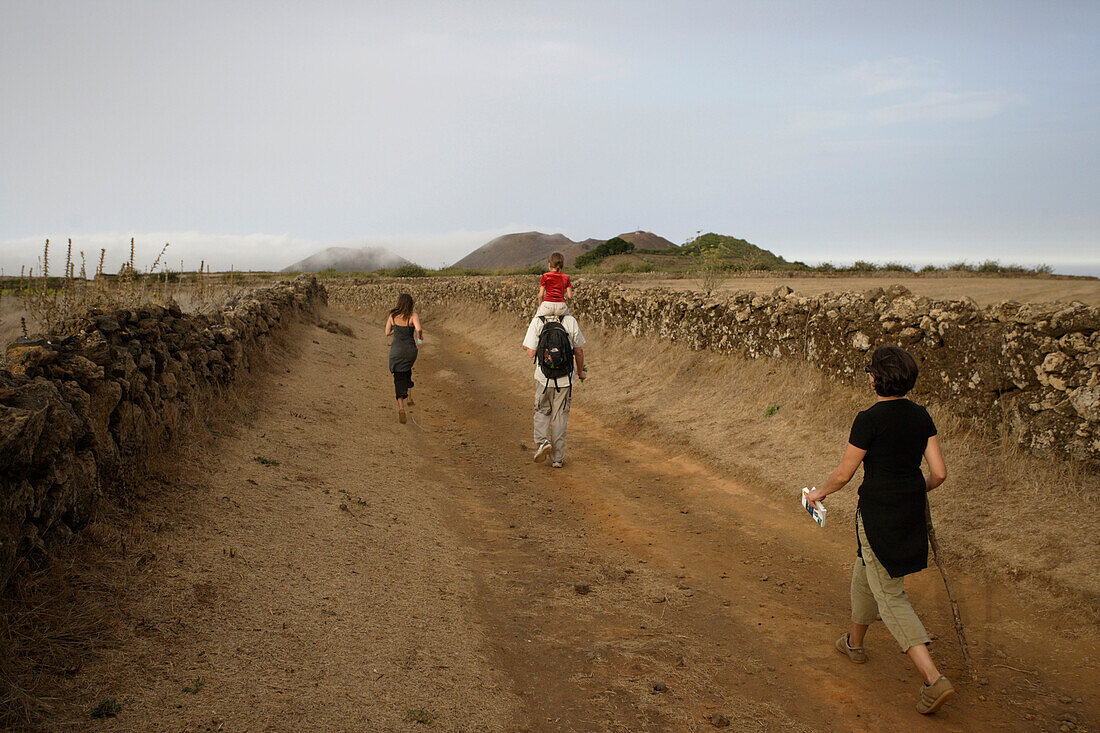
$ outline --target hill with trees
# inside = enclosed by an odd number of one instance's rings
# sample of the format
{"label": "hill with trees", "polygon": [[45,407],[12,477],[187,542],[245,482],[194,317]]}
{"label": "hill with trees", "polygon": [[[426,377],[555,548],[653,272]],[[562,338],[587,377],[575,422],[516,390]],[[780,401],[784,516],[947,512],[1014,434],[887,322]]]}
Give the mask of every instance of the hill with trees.
{"label": "hill with trees", "polygon": [[[573,266],[579,257],[604,244],[607,240],[591,238],[576,242],[559,233],[524,232],[503,235],[492,240],[464,257],[452,266],[457,269],[494,270],[518,269],[541,264],[555,251],[563,254],[567,266]],[[638,249],[675,251],[677,247],[671,241],[652,233],[639,230],[613,237],[632,244]]]}

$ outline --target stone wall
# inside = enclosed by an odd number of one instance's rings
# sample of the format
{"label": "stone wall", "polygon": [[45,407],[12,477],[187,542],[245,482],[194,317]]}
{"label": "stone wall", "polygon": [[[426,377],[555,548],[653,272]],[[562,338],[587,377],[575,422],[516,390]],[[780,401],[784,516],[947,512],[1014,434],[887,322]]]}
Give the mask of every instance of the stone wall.
{"label": "stone wall", "polygon": [[5,587],[20,564],[52,542],[65,539],[89,520],[97,498],[120,484],[120,478],[139,470],[144,458],[177,438],[215,395],[217,389],[231,383],[237,375],[262,359],[274,332],[312,312],[325,298],[324,290],[312,277],[300,277],[292,283],[254,290],[231,300],[213,316],[184,314],[177,306],[147,306],[134,310],[92,311],[43,339],[19,339],[6,349],[7,370],[0,370],[0,591]]}
{"label": "stone wall", "polygon": [[[922,367],[915,395],[944,403],[961,415],[991,421],[998,427],[1007,418],[1014,435],[1032,450],[1092,461],[1100,461],[1100,310],[1080,303],[1041,305],[1006,302],[983,308],[970,299],[945,301],[913,296],[904,286],[803,298],[782,285],[771,296],[743,293],[707,298],[694,293],[661,289],[629,289],[595,278],[585,278],[571,307],[582,322],[685,343],[696,349],[709,349],[750,358],[768,357],[808,361],[838,379],[862,379],[869,352],[880,345],[897,344],[913,353]],[[535,309],[537,277],[368,279],[327,286],[331,303],[347,308],[377,310],[392,307],[398,292],[408,291],[423,309],[456,301],[482,304],[491,310],[526,317]]]}

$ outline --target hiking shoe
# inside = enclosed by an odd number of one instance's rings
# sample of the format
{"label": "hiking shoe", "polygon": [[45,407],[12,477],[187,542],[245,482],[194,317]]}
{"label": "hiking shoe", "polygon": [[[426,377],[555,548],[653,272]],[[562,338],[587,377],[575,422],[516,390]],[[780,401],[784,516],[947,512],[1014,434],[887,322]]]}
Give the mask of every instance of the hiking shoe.
{"label": "hiking shoe", "polygon": [[406,419],[406,412],[403,410],[399,410],[398,414],[399,422],[402,424],[406,424],[407,420]]}
{"label": "hiking shoe", "polygon": [[410,407],[415,406],[415,403],[411,395],[407,397],[406,401],[406,405]]}
{"label": "hiking shoe", "polygon": [[534,462],[539,463],[544,462],[550,454],[552,447],[550,443],[542,443],[537,448],[533,458]]}
{"label": "hiking shoe", "polygon": [[867,661],[866,653],[863,647],[854,648],[849,646],[848,641],[850,634],[846,633],[838,639],[835,646],[840,653],[847,655],[850,660],[854,663],[861,664]]}
{"label": "hiking shoe", "polygon": [[563,462],[561,461],[556,461],[551,464],[553,468],[562,468],[563,466]]}
{"label": "hiking shoe", "polygon": [[930,714],[935,712],[955,691],[952,684],[946,677],[941,675],[937,681],[931,685],[922,685],[920,692],[920,698],[916,706],[917,711],[922,714]]}

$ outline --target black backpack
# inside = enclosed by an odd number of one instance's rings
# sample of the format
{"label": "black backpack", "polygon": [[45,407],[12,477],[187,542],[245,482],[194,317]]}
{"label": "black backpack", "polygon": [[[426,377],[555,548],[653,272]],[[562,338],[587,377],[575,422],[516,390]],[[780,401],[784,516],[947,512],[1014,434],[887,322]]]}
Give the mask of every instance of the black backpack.
{"label": "black backpack", "polygon": [[565,329],[560,320],[552,321],[547,321],[546,317],[540,316],[543,327],[539,335],[535,359],[544,376],[549,380],[554,380],[557,387],[557,379],[567,377],[572,374],[574,366],[574,355],[568,332]]}

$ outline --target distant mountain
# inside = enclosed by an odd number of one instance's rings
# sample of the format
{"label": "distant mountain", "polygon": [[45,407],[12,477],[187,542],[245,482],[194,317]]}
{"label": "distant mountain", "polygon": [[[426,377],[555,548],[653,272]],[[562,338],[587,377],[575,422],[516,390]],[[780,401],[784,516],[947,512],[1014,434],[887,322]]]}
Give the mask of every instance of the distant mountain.
{"label": "distant mountain", "polygon": [[646,250],[667,250],[674,249],[678,246],[666,239],[650,232],[640,231],[617,235],[622,239],[635,245],[635,249]]}
{"label": "distant mountain", "polygon": [[539,232],[523,232],[503,235],[494,239],[465,256],[453,265],[457,268],[490,270],[520,268],[545,260],[552,252],[559,251],[565,254],[565,250],[574,248],[577,244],[560,234],[546,234]]}
{"label": "distant mountain", "polygon": [[[578,255],[593,249],[607,240],[590,238],[577,243],[561,234],[546,234],[539,232],[525,232],[505,235],[495,238],[452,265],[457,268],[490,270],[517,269],[544,262],[555,251],[562,253],[567,265],[572,265]],[[669,249],[676,246],[667,240],[649,232],[638,231],[619,235],[622,239],[632,242],[638,249]]]}
{"label": "distant mountain", "polygon": [[381,269],[398,267],[412,263],[382,247],[364,247],[360,249],[341,247],[330,247],[289,266],[281,271],[286,273],[295,272],[314,273],[329,269],[341,272],[366,272]]}

